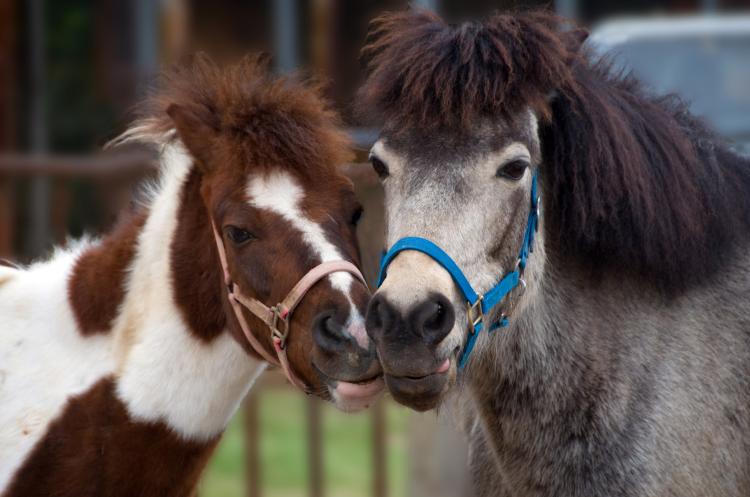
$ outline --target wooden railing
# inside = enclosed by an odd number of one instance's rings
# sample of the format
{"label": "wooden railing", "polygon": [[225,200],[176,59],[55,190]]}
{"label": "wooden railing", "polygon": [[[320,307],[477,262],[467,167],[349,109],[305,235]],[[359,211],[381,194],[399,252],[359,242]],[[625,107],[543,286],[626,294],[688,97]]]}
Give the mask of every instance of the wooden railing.
{"label": "wooden railing", "polygon": [[129,152],[103,153],[85,156],[67,156],[0,154],[0,257],[17,257],[24,259],[39,254],[21,253],[16,249],[19,239],[27,230],[28,226],[21,226],[20,213],[24,210],[18,190],[23,181],[42,178],[50,184],[49,212],[44,213],[50,219],[49,240],[55,243],[63,242],[68,232],[68,215],[71,204],[70,191],[71,182],[78,180],[90,181],[98,185],[102,185],[105,192],[106,205],[96,205],[114,214],[124,207],[130,195],[129,188],[134,182],[155,172],[156,164],[152,155],[142,150],[134,150]]}

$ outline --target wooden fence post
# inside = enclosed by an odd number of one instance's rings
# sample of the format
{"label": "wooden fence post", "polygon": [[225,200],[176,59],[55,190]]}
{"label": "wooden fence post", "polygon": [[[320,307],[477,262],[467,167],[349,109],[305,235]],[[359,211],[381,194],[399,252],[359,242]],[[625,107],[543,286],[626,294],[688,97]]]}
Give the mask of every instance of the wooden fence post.
{"label": "wooden fence post", "polygon": [[245,472],[247,497],[261,497],[261,492],[260,430],[259,427],[260,422],[259,415],[259,392],[260,388],[252,388],[245,400],[243,405],[245,450]]}
{"label": "wooden fence post", "polygon": [[372,438],[373,476],[373,497],[387,497],[388,493],[387,464],[387,452],[386,435],[387,431],[386,422],[385,401],[381,399],[371,410]]}
{"label": "wooden fence post", "polygon": [[321,402],[317,397],[307,396],[307,403],[308,453],[309,483],[309,497],[323,497],[323,472],[324,468],[322,438],[322,427]]}
{"label": "wooden fence post", "polygon": [[439,415],[433,412],[427,413],[411,413],[409,423],[409,468],[407,494],[411,497],[468,497],[472,495],[469,481],[467,463],[468,447],[465,438],[453,424],[450,412]]}

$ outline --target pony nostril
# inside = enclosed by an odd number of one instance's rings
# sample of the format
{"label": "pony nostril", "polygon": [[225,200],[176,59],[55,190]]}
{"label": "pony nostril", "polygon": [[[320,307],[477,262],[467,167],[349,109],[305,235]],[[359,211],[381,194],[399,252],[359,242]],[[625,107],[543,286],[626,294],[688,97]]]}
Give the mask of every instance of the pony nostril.
{"label": "pony nostril", "polygon": [[431,345],[435,345],[441,342],[448,334],[453,327],[455,320],[455,314],[452,306],[446,297],[439,294],[434,294],[430,299],[416,306],[410,316],[410,321],[412,329],[417,333],[421,334],[427,343]]}
{"label": "pony nostril", "polygon": [[342,333],[342,327],[336,324],[333,318],[329,317],[325,319],[324,318],[323,323],[324,328],[331,336],[342,336],[341,331]]}
{"label": "pony nostril", "polygon": [[438,302],[431,304],[435,307],[433,315],[424,322],[423,326],[425,330],[437,330],[442,328],[442,322],[444,321],[445,313],[445,309],[443,305]]}
{"label": "pony nostril", "polygon": [[344,333],[343,326],[338,323],[330,313],[324,313],[316,317],[313,327],[313,338],[315,342],[321,349],[331,351],[342,350],[349,340]]}
{"label": "pony nostril", "polygon": [[371,301],[369,305],[365,322],[367,334],[374,342],[382,337],[389,327],[393,325],[396,317],[394,307],[390,305],[382,294],[376,294]]}

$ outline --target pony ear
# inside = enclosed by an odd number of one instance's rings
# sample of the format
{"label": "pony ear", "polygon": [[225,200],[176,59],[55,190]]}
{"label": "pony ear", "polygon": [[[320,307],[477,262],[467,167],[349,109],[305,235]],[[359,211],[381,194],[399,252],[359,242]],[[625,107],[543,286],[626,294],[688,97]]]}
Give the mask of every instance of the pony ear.
{"label": "pony ear", "polygon": [[187,150],[196,160],[200,168],[205,172],[210,166],[211,152],[211,147],[217,134],[217,129],[209,123],[209,120],[199,115],[193,110],[181,105],[175,104],[171,104],[167,107],[166,112],[172,120],[175,126],[176,131]]}
{"label": "pony ear", "polygon": [[578,26],[574,26],[569,30],[562,33],[561,38],[565,44],[566,48],[572,53],[578,53],[586,40],[588,39],[590,32],[586,29]]}

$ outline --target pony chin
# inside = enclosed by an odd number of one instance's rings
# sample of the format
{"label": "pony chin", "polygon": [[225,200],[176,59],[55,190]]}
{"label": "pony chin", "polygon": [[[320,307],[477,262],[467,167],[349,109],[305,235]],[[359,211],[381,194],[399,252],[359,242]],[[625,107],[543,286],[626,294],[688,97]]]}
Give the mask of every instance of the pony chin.
{"label": "pony chin", "polygon": [[420,412],[427,411],[438,407],[456,382],[457,374],[457,362],[454,357],[446,360],[436,372],[420,378],[400,377],[386,375],[385,380],[391,394],[398,403]]}
{"label": "pony chin", "polygon": [[350,413],[358,412],[368,408],[375,404],[382,395],[385,384],[382,376],[371,381],[363,383],[354,383],[339,381],[336,385],[329,388],[334,404],[339,410]]}

